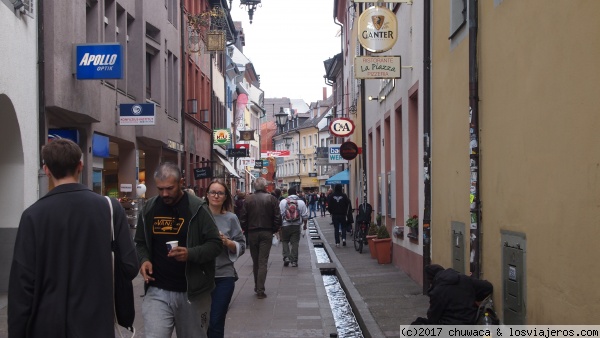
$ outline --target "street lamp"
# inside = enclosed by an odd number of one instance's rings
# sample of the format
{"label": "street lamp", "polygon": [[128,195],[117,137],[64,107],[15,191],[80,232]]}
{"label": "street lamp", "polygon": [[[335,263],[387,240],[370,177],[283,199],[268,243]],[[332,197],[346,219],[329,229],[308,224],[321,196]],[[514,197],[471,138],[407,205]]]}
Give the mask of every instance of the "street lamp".
{"label": "street lamp", "polygon": [[262,6],[261,1],[262,0],[240,0],[240,9],[242,6],[246,6],[246,10],[248,11],[250,24],[252,24],[253,16],[253,15],[255,11],[259,5]]}
{"label": "street lamp", "polygon": [[287,149],[289,149],[290,146],[293,139],[291,136],[285,136],[284,138],[283,136],[284,143]]}
{"label": "street lamp", "polygon": [[276,122],[277,126],[283,128],[287,123],[288,119],[288,115],[285,111],[284,113],[283,107],[280,107],[280,109],[279,113],[275,114]]}

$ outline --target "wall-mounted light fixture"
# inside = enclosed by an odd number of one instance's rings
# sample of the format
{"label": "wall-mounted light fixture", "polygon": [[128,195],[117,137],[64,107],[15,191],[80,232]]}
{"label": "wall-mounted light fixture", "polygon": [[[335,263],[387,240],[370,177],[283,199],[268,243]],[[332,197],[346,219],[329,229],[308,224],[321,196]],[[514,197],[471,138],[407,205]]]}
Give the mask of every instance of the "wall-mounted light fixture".
{"label": "wall-mounted light fixture", "polygon": [[24,3],[20,0],[10,0],[15,10],[18,10],[24,6]]}
{"label": "wall-mounted light fixture", "polygon": [[186,113],[190,115],[194,115],[197,114],[198,110],[198,104],[197,99],[188,99],[187,102],[187,111]]}
{"label": "wall-mounted light fixture", "polygon": [[283,137],[284,142],[287,149],[289,149],[290,146],[293,139],[293,138],[289,136],[284,136],[286,137]]}
{"label": "wall-mounted light fixture", "polygon": [[381,100],[382,101],[386,99],[386,97],[387,96],[383,95],[379,97],[368,96],[368,100],[370,101],[375,100],[373,101],[377,101]]}
{"label": "wall-mounted light fixture", "polygon": [[246,10],[248,11],[249,19],[250,24],[252,24],[253,19],[253,15],[257,8],[258,7],[262,7],[261,0],[240,0],[240,9],[242,6],[246,6]]}
{"label": "wall-mounted light fixture", "polygon": [[200,113],[201,122],[205,123],[209,122],[209,110],[207,109],[202,109],[201,108]]}

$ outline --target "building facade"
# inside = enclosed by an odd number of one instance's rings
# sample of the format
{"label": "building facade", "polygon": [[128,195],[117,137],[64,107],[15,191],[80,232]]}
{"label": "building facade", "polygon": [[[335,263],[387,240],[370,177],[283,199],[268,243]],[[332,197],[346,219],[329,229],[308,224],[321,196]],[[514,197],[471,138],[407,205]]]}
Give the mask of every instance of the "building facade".
{"label": "building facade", "polygon": [[[16,235],[21,214],[23,210],[35,202],[39,198],[38,183],[38,172],[42,169],[40,157],[40,137],[38,131],[39,116],[38,75],[38,48],[37,1],[23,1],[27,5],[16,9],[11,0],[2,0],[0,4],[0,40],[2,44],[0,51],[0,112],[2,112],[2,124],[0,124],[0,141],[3,145],[3,155],[0,161],[0,181],[7,190],[7,195],[0,207],[0,211],[3,215],[0,228],[0,292],[6,292],[8,288],[8,279]],[[45,176],[42,171],[41,176],[42,182]]]}

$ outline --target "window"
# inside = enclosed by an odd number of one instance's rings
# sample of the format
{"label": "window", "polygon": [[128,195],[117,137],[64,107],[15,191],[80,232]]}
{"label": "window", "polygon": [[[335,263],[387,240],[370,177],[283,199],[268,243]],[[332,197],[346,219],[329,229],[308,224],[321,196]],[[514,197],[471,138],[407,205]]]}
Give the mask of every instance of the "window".
{"label": "window", "polygon": [[153,55],[149,53],[146,53],[146,72],[145,70],[146,78],[146,98],[149,99],[152,97],[152,72],[151,67],[153,59]]}
{"label": "window", "polygon": [[467,10],[466,0],[451,0],[451,8],[450,13],[451,17],[450,24],[450,39],[464,26],[466,22]]}

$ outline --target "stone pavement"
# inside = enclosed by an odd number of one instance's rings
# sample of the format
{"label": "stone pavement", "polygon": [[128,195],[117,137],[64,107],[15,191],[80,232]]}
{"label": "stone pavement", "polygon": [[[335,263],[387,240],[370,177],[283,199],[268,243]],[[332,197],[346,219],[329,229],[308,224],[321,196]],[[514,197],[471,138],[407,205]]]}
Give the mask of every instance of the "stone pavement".
{"label": "stone pavement", "polygon": [[[353,309],[365,337],[399,337],[399,325],[408,324],[418,316],[425,316],[428,305],[428,298],[421,294],[421,287],[400,270],[391,264],[381,265],[371,258],[367,245],[361,254],[354,250],[353,243],[348,236],[347,247],[336,248],[333,244],[334,240],[333,226],[329,224],[330,216],[315,219],[322,240],[311,240],[309,233],[300,242],[298,267],[284,267],[281,252],[281,245],[272,248],[266,284],[267,299],[257,300],[253,290],[252,262],[249,250],[235,263],[239,276],[226,321],[226,337],[335,337],[337,333],[336,326],[324,286],[320,268],[327,267],[335,267],[339,279]],[[144,337],[141,307],[143,288],[142,280],[139,276],[134,280],[135,296],[137,312],[135,324],[137,331],[136,337]],[[6,324],[6,293],[0,295],[0,337],[7,337]],[[321,242],[332,262],[327,264],[318,263],[313,248],[315,242]]]}

